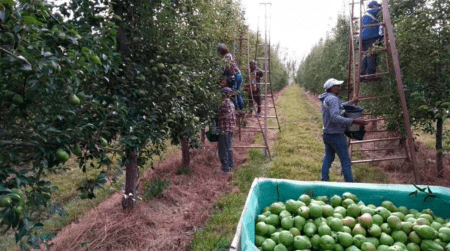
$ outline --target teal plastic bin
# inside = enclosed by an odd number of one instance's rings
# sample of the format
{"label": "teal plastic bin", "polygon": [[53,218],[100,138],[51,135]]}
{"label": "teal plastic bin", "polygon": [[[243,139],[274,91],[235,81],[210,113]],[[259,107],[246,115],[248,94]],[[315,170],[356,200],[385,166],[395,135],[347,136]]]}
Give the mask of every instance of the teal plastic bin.
{"label": "teal plastic bin", "polygon": [[247,198],[246,203],[239,222],[236,233],[231,246],[230,251],[256,251],[260,250],[255,246],[255,224],[256,216],[260,214],[264,207],[270,206],[274,202],[280,201],[285,202],[286,200],[293,199],[297,200],[299,196],[305,193],[312,194],[314,197],[324,195],[330,197],[336,194],[341,195],[345,192],[350,192],[354,194],[365,203],[380,206],[385,199],[391,201],[397,206],[404,206],[410,209],[415,209],[420,211],[428,208],[432,209],[436,215],[446,219],[450,218],[450,188],[434,186],[429,186],[436,198],[429,198],[425,201],[426,194],[421,192],[417,193],[417,197],[408,195],[417,189],[412,185],[377,184],[363,183],[311,182],[306,182],[278,179],[256,178],[253,182],[252,186]]}

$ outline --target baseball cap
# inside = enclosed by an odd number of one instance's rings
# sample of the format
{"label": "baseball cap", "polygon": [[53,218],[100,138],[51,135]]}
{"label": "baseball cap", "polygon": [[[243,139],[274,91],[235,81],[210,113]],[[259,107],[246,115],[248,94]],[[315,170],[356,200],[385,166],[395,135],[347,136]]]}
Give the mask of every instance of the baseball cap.
{"label": "baseball cap", "polygon": [[376,1],[375,0],[370,2],[369,1],[368,7],[371,8],[375,5],[382,5],[380,4]]}
{"label": "baseball cap", "polygon": [[331,78],[327,80],[324,85],[324,89],[327,90],[333,86],[336,85],[341,85],[344,81],[337,80],[333,78]]}
{"label": "baseball cap", "polygon": [[229,95],[232,90],[230,90],[232,89],[228,87],[224,87],[220,92],[222,94]]}

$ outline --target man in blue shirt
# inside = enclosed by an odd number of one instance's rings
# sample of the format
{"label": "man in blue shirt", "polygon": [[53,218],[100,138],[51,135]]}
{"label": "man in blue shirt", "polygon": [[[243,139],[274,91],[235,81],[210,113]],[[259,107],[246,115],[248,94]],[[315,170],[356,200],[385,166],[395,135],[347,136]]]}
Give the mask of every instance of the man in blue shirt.
{"label": "man in blue shirt", "polygon": [[333,161],[334,161],[335,155],[337,153],[341,162],[343,175],[346,182],[354,182],[351,167],[351,161],[349,157],[347,146],[347,138],[344,133],[347,127],[353,124],[362,125],[366,125],[368,122],[361,118],[354,119],[352,118],[347,118],[343,116],[345,112],[342,102],[339,100],[338,96],[341,92],[341,84],[345,81],[340,81],[333,78],[327,80],[324,85],[325,93],[320,95],[319,98],[322,102],[323,128],[323,139],[325,146],[325,153],[322,168],[322,181],[329,181],[329,170]]}
{"label": "man in blue shirt", "polygon": [[[377,17],[381,10],[381,5],[376,1],[371,1],[368,5],[369,8],[362,18],[362,23],[363,27],[361,36],[362,38],[362,51],[364,52],[368,51],[370,47],[372,47],[377,40],[383,40],[383,31],[382,26],[378,26],[364,27],[365,26],[380,23],[377,21]],[[370,75],[376,73],[377,61],[377,56],[376,52],[372,52],[368,55],[364,55],[361,66],[361,75]]]}

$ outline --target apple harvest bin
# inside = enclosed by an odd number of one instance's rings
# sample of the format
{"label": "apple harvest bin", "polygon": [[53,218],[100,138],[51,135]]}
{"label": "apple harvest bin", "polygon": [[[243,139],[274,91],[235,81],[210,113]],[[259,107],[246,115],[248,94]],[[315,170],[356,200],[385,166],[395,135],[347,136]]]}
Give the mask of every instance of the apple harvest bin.
{"label": "apple harvest bin", "polygon": [[[341,195],[345,192],[350,192],[354,194],[366,204],[373,204],[379,207],[383,201],[387,200],[391,201],[397,206],[404,206],[410,209],[415,209],[420,211],[427,208],[432,209],[435,215],[446,219],[450,218],[450,188],[434,186],[430,186],[431,191],[437,198],[430,197],[425,201],[427,194],[419,191],[416,197],[408,194],[417,190],[413,185],[376,184],[362,183],[312,182],[307,182],[279,179],[255,178],[250,189],[237,229],[236,233],[231,246],[230,251],[260,251],[255,245],[255,222],[257,215],[261,214],[263,209],[278,201],[284,202],[290,199],[297,200],[303,193],[312,194],[312,198],[322,195],[330,197],[336,194]],[[418,185],[421,188],[425,186]]]}

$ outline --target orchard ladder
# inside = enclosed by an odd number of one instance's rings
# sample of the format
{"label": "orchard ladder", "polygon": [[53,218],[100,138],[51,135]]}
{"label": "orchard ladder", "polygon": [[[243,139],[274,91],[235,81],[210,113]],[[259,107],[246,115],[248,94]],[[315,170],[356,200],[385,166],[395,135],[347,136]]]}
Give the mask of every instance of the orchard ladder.
{"label": "orchard ladder", "polygon": [[[262,115],[256,114],[257,104],[251,87],[250,89],[250,99],[245,101],[252,101],[253,106],[252,113],[246,114],[239,118],[239,128],[238,126],[239,140],[241,137],[241,132],[260,132],[263,136],[265,146],[238,146],[234,148],[264,148],[267,155],[271,156],[267,138],[268,130],[276,129],[280,131],[280,126],[277,112],[275,104],[274,96],[271,82],[270,61],[271,54],[270,51],[270,29],[268,25],[267,7],[272,3],[259,3],[265,8],[264,29],[265,36],[264,39],[264,43],[260,44],[259,23],[258,24],[258,28],[256,36],[255,53],[255,62],[259,62],[259,60],[263,60],[264,66],[264,81],[260,83],[260,91],[259,96],[261,101],[263,97],[264,103],[262,106]],[[245,118],[256,118],[258,123],[258,127],[249,127],[241,128],[240,118],[245,122]],[[247,55],[247,61],[248,77],[244,79],[252,80],[249,64],[250,58],[249,34],[247,29],[247,39],[246,37],[247,45],[246,49]],[[277,125],[272,127],[268,126],[268,119],[277,119]],[[264,46],[264,56],[260,56],[258,52],[258,46]],[[275,116],[269,116],[269,109],[274,109]],[[241,45],[243,37],[241,34],[239,45]]]}
{"label": "orchard ladder", "polygon": [[[240,35],[235,39],[233,52],[237,62],[241,65],[243,64],[246,65],[246,72],[247,78],[243,76],[243,80],[246,79],[250,79],[250,68],[249,64],[250,60],[250,39],[248,30],[248,26],[244,26],[243,30],[242,30]],[[244,130],[241,125],[243,120],[245,122],[245,114],[244,114],[237,117],[238,131],[239,140],[241,140],[241,133],[246,132],[261,132],[264,140],[264,146],[233,146],[233,148],[256,148],[265,149],[266,154],[270,155],[270,151],[267,139],[267,135],[268,134],[264,133],[263,126],[259,117],[255,116],[257,120],[259,127],[254,127],[250,128],[248,127]],[[255,107],[256,103],[253,97],[253,92],[250,87],[251,95],[253,100],[253,104]],[[253,110],[256,108],[253,106]]]}
{"label": "orchard ladder", "polygon": [[[352,160],[352,164],[366,163],[404,159],[405,160],[410,160],[413,166],[415,182],[420,184],[420,178],[418,174],[418,166],[415,149],[413,134],[411,128],[406,101],[398,54],[396,47],[388,4],[388,0],[382,0],[382,5],[383,21],[380,23],[369,25],[363,27],[362,22],[363,15],[365,12],[365,5],[369,1],[363,0],[353,0],[350,4],[350,46],[348,70],[348,83],[347,96],[348,100],[356,99],[360,101],[366,101],[377,100],[384,97],[380,96],[369,97],[367,96],[360,96],[361,92],[361,83],[382,82],[382,76],[386,76],[390,75],[391,67],[390,57],[392,61],[396,79],[398,92],[402,110],[403,120],[407,143],[403,143],[406,156],[379,158],[360,160]],[[374,27],[381,26],[384,28],[383,48],[362,52],[362,46],[363,42],[361,38],[358,47],[355,47],[355,36],[361,37],[363,28]],[[363,56],[374,51],[378,52],[382,52],[386,54],[386,70],[380,73],[364,75],[360,75]],[[385,138],[377,138],[365,140],[349,140],[349,154],[352,159],[352,146],[360,144],[401,140],[405,141],[405,137],[389,137]],[[394,148],[379,148],[381,149],[359,150],[360,151],[377,151],[394,150]],[[388,130],[377,130],[369,131],[365,133],[373,133],[376,135],[381,132],[385,132]],[[355,15],[355,5],[359,5],[359,17]],[[377,117],[368,120],[376,122],[385,119]]]}

